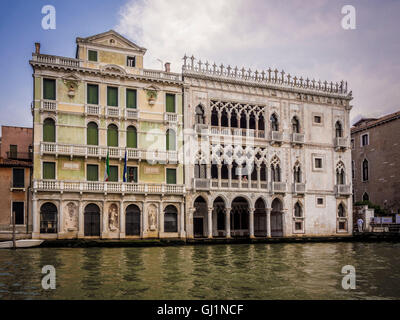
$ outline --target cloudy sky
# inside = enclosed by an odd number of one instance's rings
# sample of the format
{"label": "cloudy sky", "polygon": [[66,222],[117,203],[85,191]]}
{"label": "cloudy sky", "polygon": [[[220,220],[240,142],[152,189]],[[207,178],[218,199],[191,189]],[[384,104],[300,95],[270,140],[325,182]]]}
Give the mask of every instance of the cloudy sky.
{"label": "cloudy sky", "polygon": [[[36,41],[42,42],[42,53],[75,57],[75,37],[83,37],[114,29],[138,44],[148,49],[145,58],[145,67],[158,69],[162,66],[159,60],[172,62],[172,71],[180,72],[184,53],[214,63],[256,69],[278,68],[294,75],[330,81],[347,80],[354,97],[351,117],[354,122],[362,116],[378,116],[400,110],[400,92],[398,76],[400,69],[400,39],[398,34],[400,30],[400,1],[345,0],[193,0],[93,0],[47,1],[3,0],[1,6],[0,30],[2,42],[0,53],[0,65],[3,75],[0,90],[2,101],[0,105],[0,125],[31,126],[30,104],[32,100],[32,70],[28,63]],[[42,30],[41,25],[41,8],[48,3],[56,7],[57,30]],[[356,30],[346,30],[342,28],[342,7],[348,4],[356,8]]]}

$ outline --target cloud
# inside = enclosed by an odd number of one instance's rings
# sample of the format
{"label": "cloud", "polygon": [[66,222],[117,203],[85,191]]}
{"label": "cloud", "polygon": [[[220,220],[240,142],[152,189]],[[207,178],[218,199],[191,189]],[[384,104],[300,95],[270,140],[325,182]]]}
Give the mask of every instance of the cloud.
{"label": "cloud", "polygon": [[400,7],[399,3],[387,2],[383,5],[371,2],[355,0],[358,25],[356,30],[346,31],[341,28],[341,7],[345,4],[326,0],[293,1],[237,0],[129,0],[120,10],[120,18],[116,30],[138,44],[148,49],[145,58],[145,67],[158,69],[162,67],[158,59],[172,63],[172,71],[181,72],[182,58],[185,53],[213,63],[256,69],[278,68],[294,75],[336,82],[347,80],[354,95],[352,117],[361,115],[368,116],[394,111],[399,108],[394,101],[399,101],[400,95],[397,84],[397,76],[400,66],[397,58],[399,46],[396,33],[399,23],[395,13]]}

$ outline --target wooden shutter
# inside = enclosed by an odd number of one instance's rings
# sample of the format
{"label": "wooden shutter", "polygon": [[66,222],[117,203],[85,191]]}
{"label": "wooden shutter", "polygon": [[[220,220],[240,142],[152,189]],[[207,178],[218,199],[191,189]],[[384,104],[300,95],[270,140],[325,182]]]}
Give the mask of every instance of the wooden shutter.
{"label": "wooden shutter", "polygon": [[87,181],[98,181],[98,165],[94,165],[88,164],[87,167]]}
{"label": "wooden shutter", "polygon": [[55,163],[53,162],[43,162],[43,179],[55,179]]}
{"label": "wooden shutter", "polygon": [[137,148],[137,131],[135,127],[129,126],[127,129],[127,147],[130,148]]}
{"label": "wooden shutter", "polygon": [[114,87],[107,87],[107,105],[110,106],[118,106],[118,88]]}
{"label": "wooden shutter", "polygon": [[22,168],[13,168],[13,187],[16,188],[24,188],[24,173],[26,171]]}
{"label": "wooden shutter", "polygon": [[98,85],[88,84],[87,87],[87,103],[89,104],[98,105]]}
{"label": "wooden shutter", "polygon": [[43,79],[43,99],[50,100],[55,100],[56,98],[56,83],[54,79]]}
{"label": "wooden shutter", "polygon": [[166,135],[166,150],[169,151],[175,151],[176,149],[176,135],[174,130],[168,129]]}
{"label": "wooden shutter", "polygon": [[44,120],[43,129],[43,141],[46,142],[55,142],[55,125],[53,120],[51,119],[46,119]]}
{"label": "wooden shutter", "polygon": [[166,169],[167,177],[167,184],[176,184],[176,169]]}
{"label": "wooden shutter", "polygon": [[108,146],[114,147],[118,147],[118,130],[116,126],[115,125],[111,125],[108,127],[107,136],[107,140]]}
{"label": "wooden shutter", "polygon": [[176,113],[175,112],[175,95],[173,94],[166,94],[166,112]]}
{"label": "wooden shutter", "polygon": [[110,175],[108,180],[111,182],[118,182],[118,166],[110,166]]}
{"label": "wooden shutter", "polygon": [[128,89],[126,91],[126,107],[129,108],[137,108],[136,101],[137,98],[136,97],[137,93],[136,90]]}
{"label": "wooden shutter", "polygon": [[93,50],[89,50],[88,53],[88,60],[91,61],[97,62],[98,60],[98,52]]}
{"label": "wooden shutter", "polygon": [[13,202],[12,205],[12,210],[15,214],[15,224],[18,225],[23,225],[24,223],[24,202]]}
{"label": "wooden shutter", "polygon": [[92,122],[88,124],[87,131],[87,144],[90,145],[98,145],[98,128],[96,124]]}

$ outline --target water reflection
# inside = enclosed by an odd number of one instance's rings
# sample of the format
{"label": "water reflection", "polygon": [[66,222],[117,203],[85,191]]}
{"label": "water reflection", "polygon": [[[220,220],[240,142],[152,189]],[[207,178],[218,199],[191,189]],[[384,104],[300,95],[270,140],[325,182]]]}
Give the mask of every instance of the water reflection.
{"label": "water reflection", "polygon": [[[308,244],[276,244],[191,246],[142,248],[85,248],[81,249],[47,248],[14,251],[8,250],[0,250],[0,299],[211,299],[396,299],[400,298],[400,258],[397,253],[400,245],[391,243],[312,243]],[[52,265],[56,268],[57,290],[42,290],[41,285],[41,270],[44,265]],[[341,286],[342,275],[341,270],[344,265],[352,265],[356,268],[357,282],[356,290],[344,291]]]}

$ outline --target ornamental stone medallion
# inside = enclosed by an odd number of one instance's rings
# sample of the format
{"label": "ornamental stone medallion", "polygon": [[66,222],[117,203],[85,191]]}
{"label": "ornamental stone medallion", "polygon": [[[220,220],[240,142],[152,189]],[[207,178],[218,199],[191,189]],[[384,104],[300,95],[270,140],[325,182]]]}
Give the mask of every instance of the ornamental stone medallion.
{"label": "ornamental stone medallion", "polygon": [[66,206],[66,214],[67,212],[65,219],[65,231],[69,232],[74,231],[76,231],[78,228],[78,223],[77,206],[75,203],[71,202],[69,202]]}
{"label": "ornamental stone medallion", "polygon": [[157,208],[154,204],[150,204],[152,205],[149,205],[147,213],[148,213],[148,217],[149,229],[151,231],[156,231],[157,229]]}
{"label": "ornamental stone medallion", "polygon": [[117,231],[119,229],[118,224],[119,226],[119,222],[118,209],[116,204],[111,204],[108,211],[109,223],[109,230],[113,232]]}

